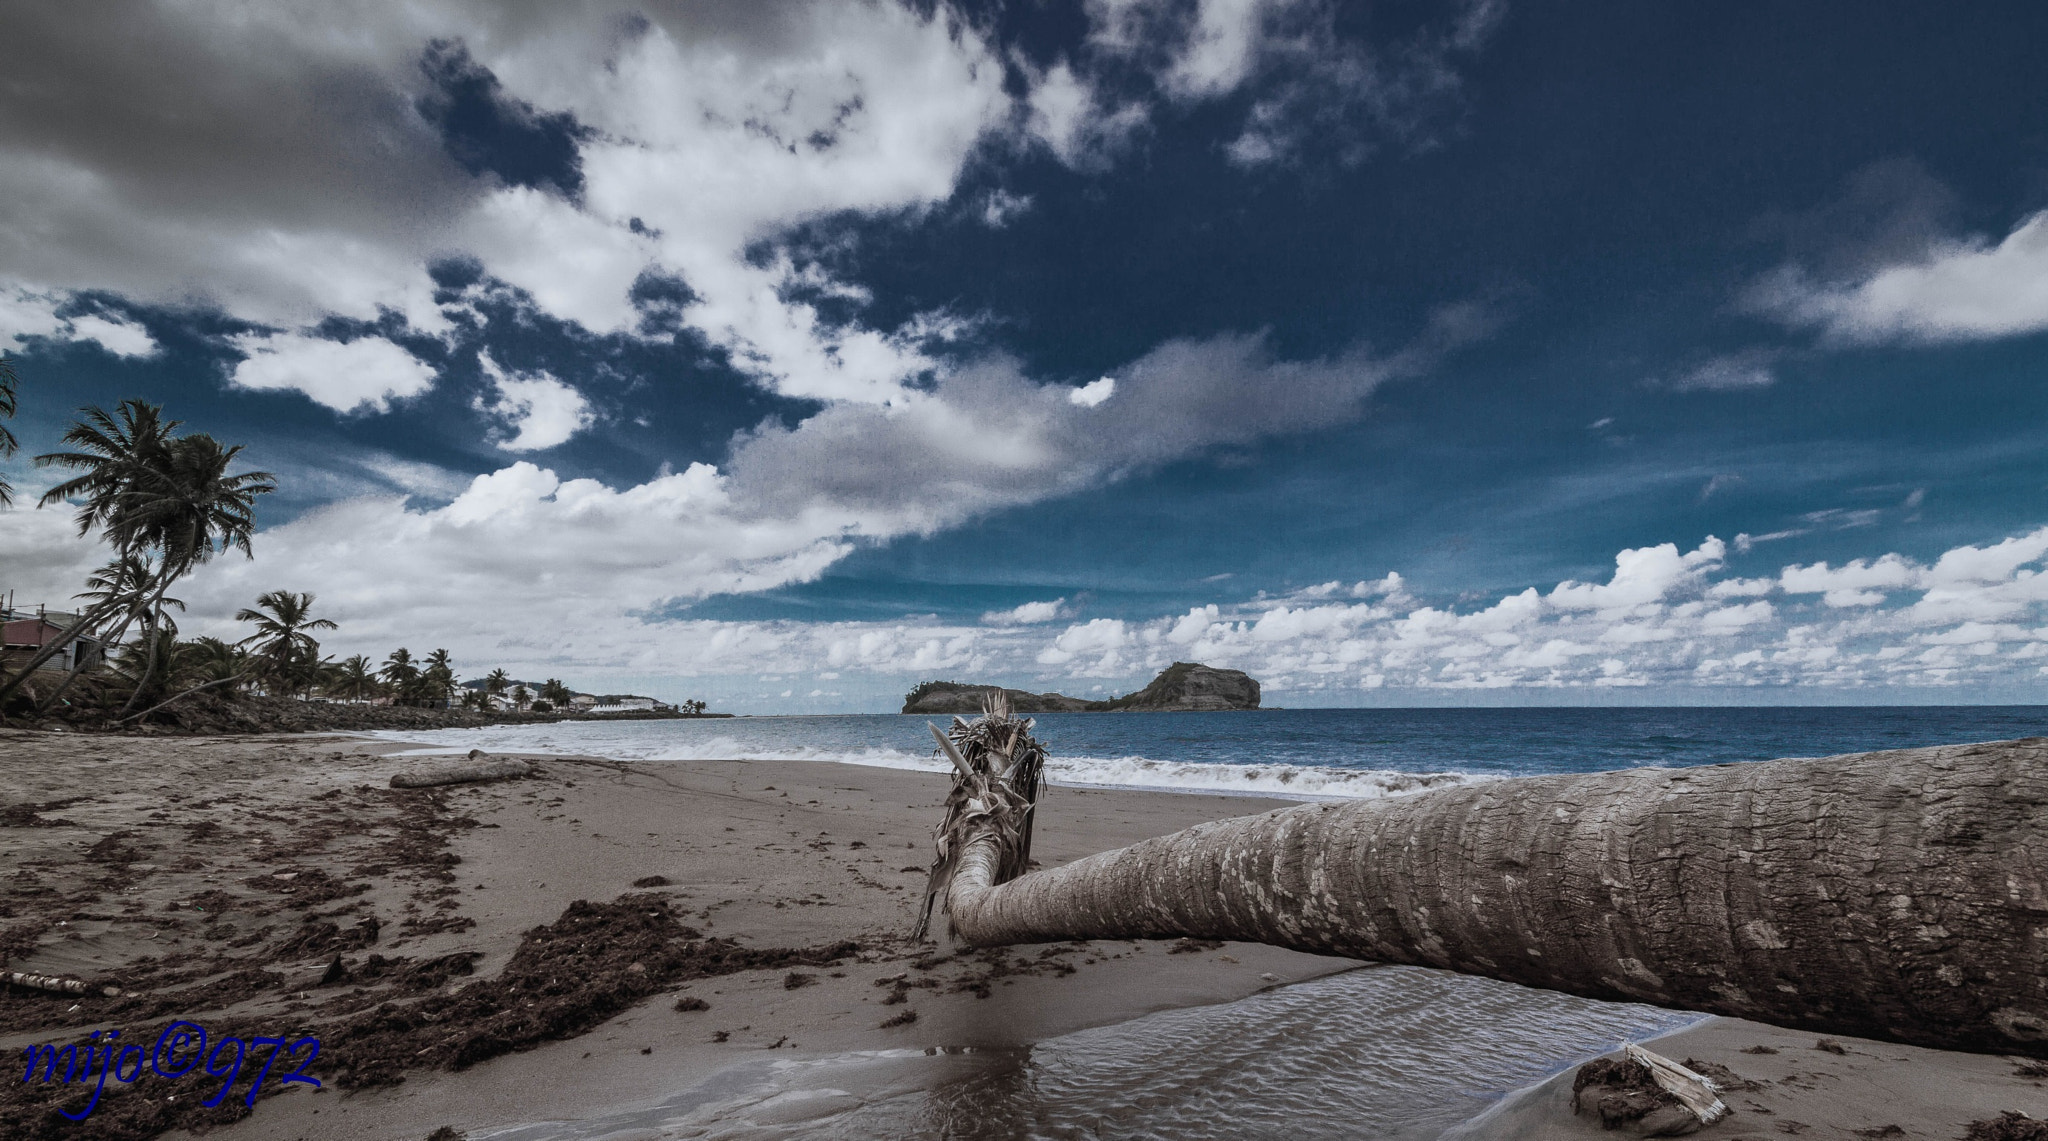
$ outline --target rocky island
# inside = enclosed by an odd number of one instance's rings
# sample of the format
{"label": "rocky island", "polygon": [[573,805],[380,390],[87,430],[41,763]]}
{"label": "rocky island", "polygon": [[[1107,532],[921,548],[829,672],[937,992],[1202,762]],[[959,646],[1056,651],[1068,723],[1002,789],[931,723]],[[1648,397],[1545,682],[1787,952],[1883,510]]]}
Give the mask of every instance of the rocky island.
{"label": "rocky island", "polygon": [[1175,662],[1141,690],[1109,700],[1088,700],[1055,693],[1035,693],[990,685],[942,681],[923,682],[906,695],[903,714],[979,714],[985,694],[1005,693],[1014,712],[1225,711],[1259,709],[1261,697],[1260,684],[1242,671],[1216,668],[1197,663]]}

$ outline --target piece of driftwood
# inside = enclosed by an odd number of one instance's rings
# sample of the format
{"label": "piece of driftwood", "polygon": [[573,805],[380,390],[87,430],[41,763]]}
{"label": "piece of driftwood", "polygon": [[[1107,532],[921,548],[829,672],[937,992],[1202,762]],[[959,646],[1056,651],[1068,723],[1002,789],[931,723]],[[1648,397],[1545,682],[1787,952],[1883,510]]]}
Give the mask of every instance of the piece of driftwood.
{"label": "piece of driftwood", "polygon": [[1625,1046],[1626,1055],[1649,1070],[1657,1085],[1674,1096],[1699,1119],[1702,1126],[1714,1124],[1730,1112],[1729,1107],[1719,1098],[1712,1082],[1703,1076],[1676,1062],[1631,1043]]}
{"label": "piece of driftwood", "polygon": [[417,788],[459,783],[481,782],[523,778],[533,775],[536,766],[529,762],[509,759],[493,760],[480,750],[471,750],[465,764],[397,774],[391,777],[390,786],[396,788]]}
{"label": "piece of driftwood", "polygon": [[75,994],[85,994],[95,990],[108,997],[118,997],[123,993],[117,986],[96,986],[83,980],[56,975],[40,975],[23,972],[10,972],[0,977],[10,984],[27,988]]}

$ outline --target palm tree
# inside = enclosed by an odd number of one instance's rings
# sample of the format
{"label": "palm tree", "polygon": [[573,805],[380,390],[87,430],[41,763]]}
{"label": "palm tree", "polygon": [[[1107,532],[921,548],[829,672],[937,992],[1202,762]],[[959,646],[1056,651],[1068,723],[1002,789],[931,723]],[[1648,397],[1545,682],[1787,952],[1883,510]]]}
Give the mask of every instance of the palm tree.
{"label": "palm tree", "polygon": [[515,709],[523,711],[528,705],[530,698],[529,691],[523,682],[514,686],[511,696]]}
{"label": "palm tree", "polygon": [[207,683],[222,683],[239,679],[249,672],[248,654],[239,647],[210,636],[202,636],[192,641],[178,644],[176,667],[178,674]]}
{"label": "palm tree", "polygon": [[256,609],[244,608],[235,615],[236,621],[255,623],[256,631],[240,641],[237,646],[252,649],[260,674],[274,689],[287,695],[300,691],[311,678],[306,677],[308,663],[317,667],[319,644],[308,631],[339,629],[333,620],[311,617],[314,594],[271,591],[259,596]]}
{"label": "palm tree", "polygon": [[[0,353],[0,419],[10,419],[16,414],[18,377],[13,360]],[[18,450],[18,441],[9,428],[0,424],[0,459],[12,456]],[[12,505],[12,487],[4,478],[0,478],[0,506]]]}
{"label": "palm tree", "polygon": [[543,683],[538,692],[538,697],[549,702],[555,708],[562,708],[569,704],[573,696],[572,692],[558,679],[550,678]]}
{"label": "palm tree", "polygon": [[954,935],[971,945],[1179,937],[1256,941],[1313,953],[1447,969],[1595,998],[1713,1012],[1797,1028],[1986,1053],[2044,1054],[2048,968],[2030,931],[2048,904],[2048,747],[2035,740],[1698,767],[1547,775],[1444,788],[1407,796],[1302,805],[1214,822],[1026,875],[1041,748],[1002,708],[939,739],[957,774],[927,903],[943,903]]}
{"label": "palm tree", "polygon": [[[101,643],[109,647],[119,644],[132,623],[139,621],[143,624],[143,645],[147,645],[156,630],[167,625],[175,634],[175,623],[171,623],[166,612],[171,606],[181,610],[186,606],[181,600],[161,595],[161,570],[144,557],[132,554],[119,557],[93,572],[86,580],[87,590],[72,596],[93,602],[86,612],[106,614],[110,607],[121,616]],[[74,655],[73,664],[62,681],[36,705],[39,711],[50,708],[68,691],[92,661],[87,654]]]}
{"label": "palm tree", "polygon": [[[77,500],[80,535],[99,527],[119,556],[153,556],[157,567],[158,599],[178,579],[219,552],[237,548],[251,555],[254,498],[276,489],[268,472],[228,472],[241,447],[226,447],[205,434],[173,435],[180,422],[163,420],[160,407],[129,399],[113,415],[95,406],[84,409],[63,440],[75,450],[39,455],[36,465],[68,468],[81,473],[46,491],[38,506]],[[65,635],[44,646],[15,676],[0,685],[0,702],[20,686],[32,672],[123,605],[110,598],[87,613]],[[150,655],[157,652],[158,640],[148,640]]]}
{"label": "palm tree", "polygon": [[495,699],[503,697],[507,691],[511,683],[508,673],[502,667],[494,670],[485,678],[485,692],[488,698]]}
{"label": "palm tree", "polygon": [[449,701],[458,681],[447,649],[436,649],[426,658],[422,681],[423,687],[430,701],[444,704]]}
{"label": "palm tree", "polygon": [[366,656],[357,653],[338,664],[335,676],[327,685],[327,691],[332,695],[353,703],[375,697],[381,688]]}
{"label": "palm tree", "polygon": [[418,701],[422,672],[417,662],[406,648],[401,647],[388,656],[384,665],[379,672],[379,677],[392,689],[394,701],[405,704],[412,704]]}

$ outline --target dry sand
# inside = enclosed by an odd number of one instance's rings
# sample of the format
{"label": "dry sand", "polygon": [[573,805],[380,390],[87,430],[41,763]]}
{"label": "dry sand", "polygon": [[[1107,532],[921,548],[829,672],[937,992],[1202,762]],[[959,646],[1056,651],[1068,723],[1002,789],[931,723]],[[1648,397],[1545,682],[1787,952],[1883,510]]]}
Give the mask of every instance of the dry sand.
{"label": "dry sand", "polygon": [[[437,761],[388,756],[394,745],[338,736],[148,739],[0,731],[0,948],[10,969],[76,975],[125,987],[141,997],[53,996],[0,987],[0,1055],[115,1025],[147,1043],[175,1017],[265,1034],[321,1034],[326,1091],[293,1090],[242,1111],[240,1092],[210,1117],[192,1117],[193,1085],[113,1087],[88,1122],[175,1137],[204,1122],[218,1138],[392,1139],[583,1115],[662,1098],[739,1062],[879,1048],[1012,1045],[1172,1007],[1225,1001],[1355,964],[1238,943],[1177,954],[1168,943],[1066,944],[947,956],[907,941],[945,781],[934,775],[819,763],[699,761],[636,765],[547,757],[533,779],[439,789],[390,790],[390,776]],[[1738,1114],[1701,1137],[1961,1137],[1964,1122],[2010,1109],[2048,1117],[2048,1089],[2006,1061],[1846,1040],[1844,1056],[1811,1050],[1814,1037],[1718,1019],[1663,1042],[1662,1052],[1719,1062],[1767,1085],[1732,1095]],[[1053,789],[1040,816],[1036,855],[1048,866],[1218,817],[1270,810],[1278,801],[1215,796]],[[1570,1114],[1568,1076],[1505,1103],[1473,1136],[1556,1138],[1602,1135]],[[0,1137],[116,1136],[52,1126],[48,1111],[11,1082],[0,1087]],[[608,904],[627,904],[565,919],[573,901]],[[429,1010],[398,1029],[390,1011]],[[566,938],[521,940],[541,924]],[[320,983],[338,955],[347,977]]]}

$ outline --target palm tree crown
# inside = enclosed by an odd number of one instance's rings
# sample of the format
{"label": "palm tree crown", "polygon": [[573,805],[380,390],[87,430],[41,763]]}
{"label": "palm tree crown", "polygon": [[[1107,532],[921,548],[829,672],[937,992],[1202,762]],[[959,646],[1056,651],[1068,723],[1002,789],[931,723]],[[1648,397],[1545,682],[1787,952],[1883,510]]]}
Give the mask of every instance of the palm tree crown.
{"label": "palm tree crown", "polygon": [[301,682],[311,679],[298,676],[309,671],[297,667],[317,664],[319,644],[308,631],[338,629],[332,620],[311,617],[314,594],[272,590],[258,597],[256,609],[245,608],[237,613],[235,620],[254,623],[257,630],[237,644],[252,649],[266,678],[286,692],[298,690]]}

